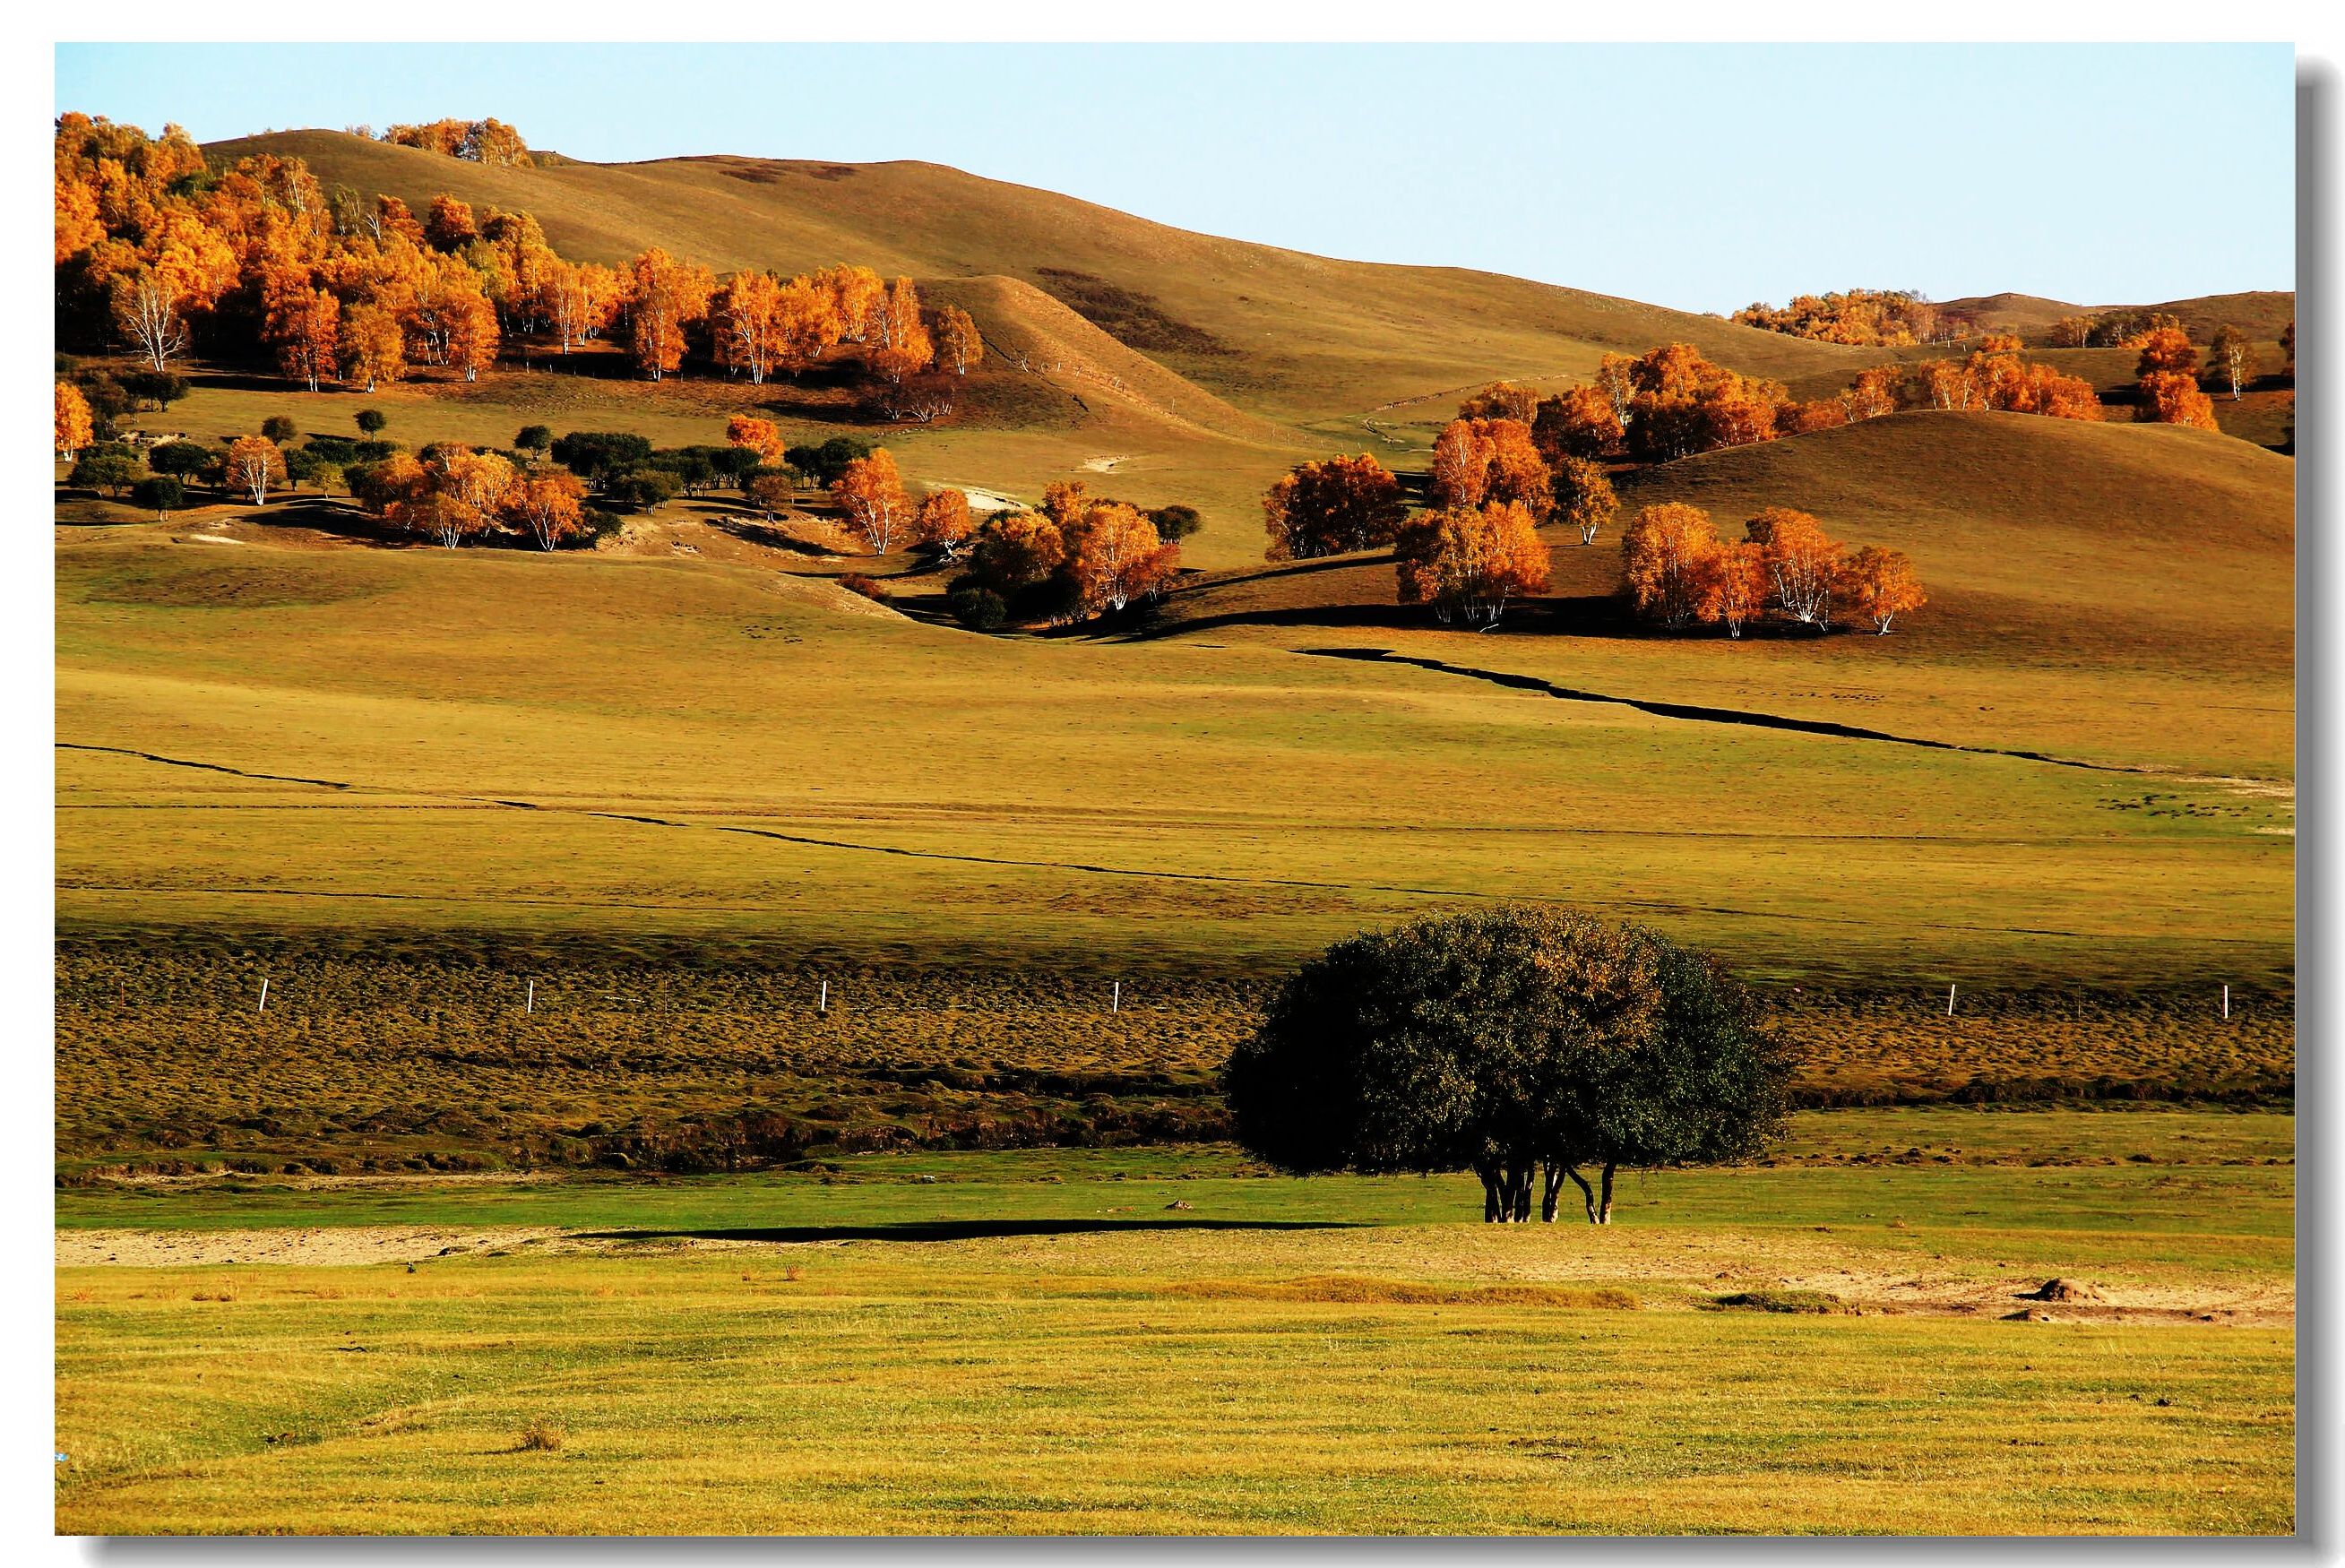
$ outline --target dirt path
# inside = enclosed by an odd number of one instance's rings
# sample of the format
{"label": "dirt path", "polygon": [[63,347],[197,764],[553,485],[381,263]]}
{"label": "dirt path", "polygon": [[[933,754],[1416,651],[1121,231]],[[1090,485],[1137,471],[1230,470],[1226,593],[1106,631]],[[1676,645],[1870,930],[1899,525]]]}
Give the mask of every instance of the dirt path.
{"label": "dirt path", "polygon": [[[1396,1230],[1357,1239],[1361,1255],[1341,1259],[1344,1266],[1470,1276],[1478,1281],[1645,1287],[1686,1292],[1678,1304],[1690,1307],[1735,1292],[1821,1291],[1856,1314],[2012,1319],[2046,1322],[2154,1323],[2285,1329],[2295,1321],[2294,1290],[2289,1281],[2184,1280],[2118,1283],[2076,1275],[2077,1300],[2038,1300],[2045,1276],[2017,1270],[1987,1275],[1882,1268],[1876,1259],[1853,1258],[1839,1267],[1795,1240],[1771,1256],[1764,1239],[1737,1237],[1611,1236],[1599,1251],[1536,1257],[1507,1256],[1514,1232],[1441,1228],[1437,1235]],[[516,1226],[473,1227],[353,1226],[194,1231],[60,1229],[55,1235],[56,1267],[379,1266],[485,1256],[582,1254],[607,1257],[716,1251],[790,1252],[840,1243],[822,1238],[778,1239],[741,1232],[703,1235]],[[883,1240],[878,1245],[965,1249],[1037,1259],[1063,1249],[1061,1266],[1085,1255],[1099,1262],[1142,1246],[1153,1272],[1212,1271],[1188,1250],[1194,1238],[1177,1232],[1045,1238]]]}

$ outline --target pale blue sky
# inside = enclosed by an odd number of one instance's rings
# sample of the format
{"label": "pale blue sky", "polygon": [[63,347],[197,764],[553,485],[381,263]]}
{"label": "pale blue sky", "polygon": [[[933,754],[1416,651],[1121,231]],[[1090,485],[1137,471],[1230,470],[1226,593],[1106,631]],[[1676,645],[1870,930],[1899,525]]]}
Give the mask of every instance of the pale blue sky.
{"label": "pale blue sky", "polygon": [[59,46],[56,105],[158,128],[174,119],[205,141],[269,129],[497,116],[537,145],[599,162],[710,153],[861,161],[914,157],[1067,193],[1180,227],[1352,258],[1474,266],[1698,310],[1850,286],[1917,288],[1938,298],[2009,289],[2098,305],[2293,286],[2293,56],[2288,46]]}

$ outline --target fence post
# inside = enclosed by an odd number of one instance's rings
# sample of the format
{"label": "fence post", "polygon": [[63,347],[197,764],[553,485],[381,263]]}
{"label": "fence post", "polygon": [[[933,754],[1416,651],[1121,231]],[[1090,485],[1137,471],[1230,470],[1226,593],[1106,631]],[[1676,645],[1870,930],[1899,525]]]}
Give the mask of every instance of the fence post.
{"label": "fence post", "polygon": [[533,1013],[533,992],[534,985],[533,977],[528,983],[528,988],[525,997],[524,1012],[526,1017]]}
{"label": "fence post", "polygon": [[258,1012],[265,1015],[268,996],[269,985],[269,977],[263,976],[261,983]]}
{"label": "fence post", "polygon": [[820,982],[820,992],[818,997],[818,1014],[827,1014],[827,979]]}
{"label": "fence post", "polygon": [[1119,980],[1114,982],[1112,996],[1112,1015],[1120,1015],[1120,998],[1121,984]]}
{"label": "fence post", "polygon": [[1956,988],[1954,985],[1950,984],[1947,1003],[1946,1016],[1954,1017],[1955,1013],[1955,999]]}

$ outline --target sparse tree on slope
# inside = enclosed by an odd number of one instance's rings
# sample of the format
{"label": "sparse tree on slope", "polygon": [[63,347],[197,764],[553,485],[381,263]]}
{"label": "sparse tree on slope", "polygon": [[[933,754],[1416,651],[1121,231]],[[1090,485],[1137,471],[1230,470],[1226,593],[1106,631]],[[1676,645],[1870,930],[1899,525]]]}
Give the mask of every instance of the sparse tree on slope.
{"label": "sparse tree on slope", "polygon": [[254,505],[265,505],[271,487],[284,483],[288,476],[282,453],[275,442],[259,435],[238,438],[228,448],[224,473],[228,487],[250,494]]}
{"label": "sparse tree on slope", "polygon": [[881,447],[867,457],[851,462],[830,489],[850,528],[876,554],[886,555],[902,541],[915,514],[892,455]]}
{"label": "sparse tree on slope", "polygon": [[2208,362],[2210,371],[2228,384],[2232,400],[2238,401],[2245,385],[2253,380],[2258,371],[2257,355],[2252,343],[2246,334],[2235,327],[2225,325],[2218,329],[2209,345]]}
{"label": "sparse tree on slope", "polygon": [[1878,634],[1887,634],[1896,615],[1926,604],[1926,595],[1904,552],[1867,545],[1852,556],[1844,571],[1844,592],[1859,612],[1873,620]]}
{"label": "sparse tree on slope", "polygon": [[1710,582],[1710,561],[1721,547],[1711,519],[1705,511],[1684,503],[1671,502],[1647,506],[1635,514],[1621,539],[1627,589],[1637,612],[1673,630],[1683,628],[1702,612]]}

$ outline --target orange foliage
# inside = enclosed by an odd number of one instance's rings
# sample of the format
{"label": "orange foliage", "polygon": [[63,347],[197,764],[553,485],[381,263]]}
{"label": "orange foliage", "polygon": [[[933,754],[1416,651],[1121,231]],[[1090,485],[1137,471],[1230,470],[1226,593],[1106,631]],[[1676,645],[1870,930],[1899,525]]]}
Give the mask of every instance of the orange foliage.
{"label": "orange foliage", "polygon": [[1534,422],[1540,402],[1538,395],[1532,388],[1519,383],[1507,381],[1490,384],[1460,404],[1457,418],[1464,420],[1508,420],[1528,426]]}
{"label": "orange foliage", "polygon": [[1541,457],[1552,466],[1564,458],[1597,459],[1619,449],[1625,432],[1611,400],[1600,387],[1575,388],[1539,401],[1531,422],[1533,443]]}
{"label": "orange foliage", "polygon": [[2218,430],[2213,403],[2191,375],[2178,371],[2155,371],[2143,376],[2138,384],[2140,401],[2137,407],[2137,419],[2141,421],[2177,424],[2211,430]]}
{"label": "orange foliage", "polygon": [[1858,611],[1874,621],[1877,634],[1887,634],[1896,615],[1927,603],[1926,596],[1908,558],[1901,551],[1866,545],[1849,561],[1843,573],[1843,593]]}
{"label": "orange foliage", "polygon": [[79,388],[61,380],[55,383],[55,447],[57,458],[69,461],[92,443],[94,428],[90,407]]}
{"label": "orange foliage", "polygon": [[885,555],[901,542],[915,514],[892,455],[884,447],[849,463],[830,488],[831,495],[843,512],[848,525],[877,554]]}
{"label": "orange foliage", "polygon": [[914,521],[913,535],[919,542],[939,545],[945,559],[953,560],[972,531],[972,520],[966,492],[949,488],[934,491],[924,498]]}
{"label": "orange foliage", "polygon": [[1599,530],[1612,521],[1618,511],[1617,497],[1606,470],[1599,463],[1566,454],[1553,468],[1552,492],[1555,519],[1579,531],[1583,546],[1591,544]]}
{"label": "orange foliage", "polygon": [[1397,480],[1368,453],[1304,462],[1276,482],[1264,497],[1268,559],[1276,561],[1367,550],[1392,542],[1405,510]]}
{"label": "orange foliage", "polygon": [[576,476],[559,469],[542,469],[515,478],[503,491],[498,508],[505,521],[530,535],[543,551],[552,551],[571,538],[583,537],[588,531],[584,517],[584,486]]}
{"label": "orange foliage", "polygon": [[1078,528],[1069,537],[1071,565],[1085,610],[1092,615],[1122,612],[1132,602],[1158,593],[1177,570],[1178,546],[1163,544],[1153,523],[1131,506],[1119,502],[1096,502],[1086,511]]}
{"label": "orange foliage", "polygon": [[1706,561],[1700,586],[1699,618],[1724,622],[1731,638],[1739,639],[1744,623],[1762,613],[1771,583],[1762,546],[1748,540],[1722,544]]}
{"label": "orange foliage", "polygon": [[778,426],[772,420],[752,416],[735,416],[728,420],[726,433],[727,443],[755,451],[762,464],[771,466],[783,462],[787,441]]}
{"label": "orange foliage", "polygon": [[2160,372],[2188,374],[2195,372],[2198,365],[2198,354],[2186,332],[2178,327],[2161,327],[2150,332],[2141,340],[2136,376],[2143,377]]}
{"label": "orange foliage", "polygon": [[716,288],[714,277],[706,268],[671,258],[664,249],[655,247],[635,258],[625,274],[626,303],[631,335],[630,349],[638,368],[655,382],[680,365],[686,347],[685,329],[705,319]]}
{"label": "orange foliage", "polygon": [[1721,547],[1707,511],[1684,503],[1670,502],[1646,506],[1631,521],[1622,537],[1624,572],[1628,590],[1637,612],[1670,628],[1680,629],[1703,612],[1712,583],[1711,561]]}
{"label": "orange foliage", "polygon": [[1831,622],[1832,592],[1840,579],[1845,547],[1825,534],[1818,520],[1803,511],[1783,507],[1769,507],[1746,522],[1747,540],[1760,546],[1778,605],[1794,621],[1827,630]]}
{"label": "orange foliage", "polygon": [[1512,419],[1475,418],[1453,420],[1438,437],[1434,450],[1431,486],[1437,510],[1470,510],[1489,502],[1517,502],[1528,508],[1536,519],[1544,517],[1552,505],[1548,469],[1532,442],[1529,426]]}
{"label": "orange foliage", "polygon": [[285,483],[287,471],[281,452],[274,442],[258,435],[238,438],[228,448],[225,470],[226,482],[232,489],[249,492],[255,505],[265,505],[271,486]]}
{"label": "orange foliage", "polygon": [[1510,598],[1544,591],[1548,582],[1549,557],[1531,511],[1517,500],[1497,500],[1478,506],[1448,508],[1423,513],[1400,531],[1395,552],[1399,602],[1429,604],[1445,625],[1455,620],[1485,630],[1497,623]]}
{"label": "orange foliage", "polygon": [[982,360],[984,349],[981,336],[969,313],[949,304],[936,309],[930,333],[936,343],[935,362],[956,376],[965,376]]}

